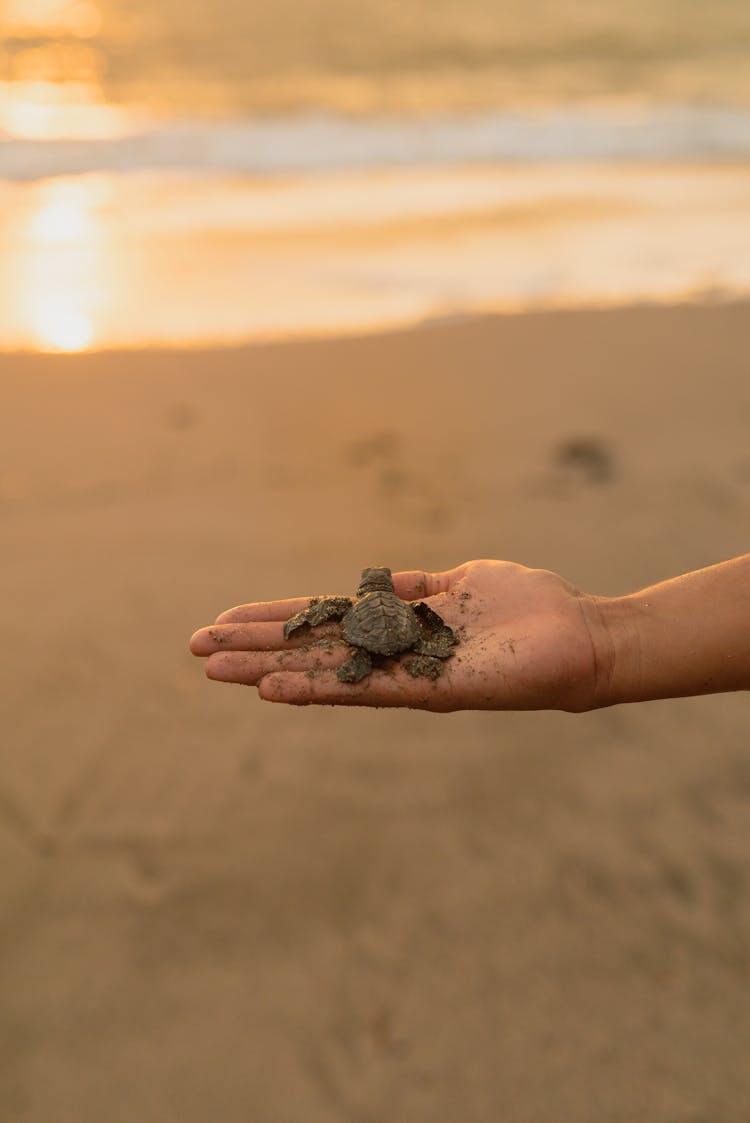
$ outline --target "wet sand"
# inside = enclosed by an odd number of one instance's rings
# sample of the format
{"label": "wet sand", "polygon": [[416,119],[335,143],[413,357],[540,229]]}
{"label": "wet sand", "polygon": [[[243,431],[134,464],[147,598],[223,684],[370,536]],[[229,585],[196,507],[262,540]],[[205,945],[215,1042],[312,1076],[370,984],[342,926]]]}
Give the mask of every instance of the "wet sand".
{"label": "wet sand", "polygon": [[254,690],[209,683],[187,651],[188,634],[232,603],[299,593],[348,591],[363,563],[438,569],[481,555],[554,568],[588,591],[614,594],[747,551],[750,520],[750,306],[716,306],[563,313],[447,322],[397,334],[221,351],[0,357],[3,400],[0,453],[4,619],[0,810],[0,1117],[19,1123],[247,1120],[259,1123],[457,1123],[745,1122],[750,1116],[750,699],[747,694],[651,703],[588,714],[435,714],[277,708],[258,701]]}

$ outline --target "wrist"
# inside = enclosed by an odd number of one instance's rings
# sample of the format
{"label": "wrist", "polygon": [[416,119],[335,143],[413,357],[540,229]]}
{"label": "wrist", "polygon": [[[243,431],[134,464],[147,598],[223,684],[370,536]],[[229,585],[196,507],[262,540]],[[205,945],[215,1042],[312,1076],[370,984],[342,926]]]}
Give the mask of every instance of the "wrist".
{"label": "wrist", "polygon": [[625,702],[689,696],[750,689],[750,554],[700,570],[694,571],[620,598],[590,596],[580,599],[593,650],[594,682],[589,708],[598,708]]}
{"label": "wrist", "polygon": [[625,702],[639,700],[643,697],[642,612],[634,596],[610,597],[590,595],[584,598],[582,607],[591,639],[594,664],[594,684],[590,709],[597,709]]}

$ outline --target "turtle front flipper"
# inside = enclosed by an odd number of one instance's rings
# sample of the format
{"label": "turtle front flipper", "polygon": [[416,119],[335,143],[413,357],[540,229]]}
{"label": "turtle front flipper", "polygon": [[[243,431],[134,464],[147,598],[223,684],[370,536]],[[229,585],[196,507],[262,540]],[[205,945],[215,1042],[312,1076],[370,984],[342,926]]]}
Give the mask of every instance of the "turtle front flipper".
{"label": "turtle front flipper", "polygon": [[368,652],[361,648],[355,647],[352,651],[350,658],[338,669],[337,674],[338,679],[343,682],[354,683],[359,682],[371,672],[372,668],[372,661]]}
{"label": "turtle front flipper", "polygon": [[288,639],[292,632],[303,625],[307,624],[313,627],[328,621],[341,619],[352,606],[352,599],[345,597],[325,597],[311,599],[308,608],[296,614],[285,622],[283,630],[284,639]]}
{"label": "turtle front flipper", "polygon": [[453,654],[452,649],[459,641],[454,631],[423,601],[411,602],[411,606],[420,621],[421,638],[414,646],[413,650],[420,655],[431,656],[440,659],[446,659]]}

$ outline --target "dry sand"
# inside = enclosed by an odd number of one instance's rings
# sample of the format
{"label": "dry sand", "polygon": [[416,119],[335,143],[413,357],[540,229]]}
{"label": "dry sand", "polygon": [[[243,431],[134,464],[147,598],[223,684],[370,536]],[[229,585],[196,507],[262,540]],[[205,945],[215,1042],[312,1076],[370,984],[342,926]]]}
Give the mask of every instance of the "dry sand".
{"label": "dry sand", "polygon": [[[588,715],[378,712],[270,707],[250,689],[208,683],[186,649],[188,634],[233,602],[348,589],[363,563],[436,569],[482,555],[555,568],[584,589],[613,594],[746,551],[750,521],[750,307],[714,306],[526,316],[439,324],[399,335],[206,352],[2,357],[0,483],[4,608],[1,820],[0,1119],[9,1123],[607,1123],[748,1123],[750,1105],[750,696],[743,694],[626,706]],[[579,438],[601,441],[612,460],[613,479],[599,483],[557,455],[562,443]]]}

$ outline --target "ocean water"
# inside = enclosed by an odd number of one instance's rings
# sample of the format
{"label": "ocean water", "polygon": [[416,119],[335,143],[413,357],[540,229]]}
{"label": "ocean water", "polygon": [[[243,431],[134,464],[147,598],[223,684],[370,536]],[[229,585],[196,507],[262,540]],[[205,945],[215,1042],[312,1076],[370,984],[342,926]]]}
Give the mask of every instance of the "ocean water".
{"label": "ocean water", "polygon": [[281,1],[268,3],[194,0],[0,0],[0,347],[76,350],[88,347],[194,344],[371,328],[488,310],[739,296],[750,290],[750,5],[732,0],[654,0],[649,4],[578,0],[563,5],[515,0]]}

